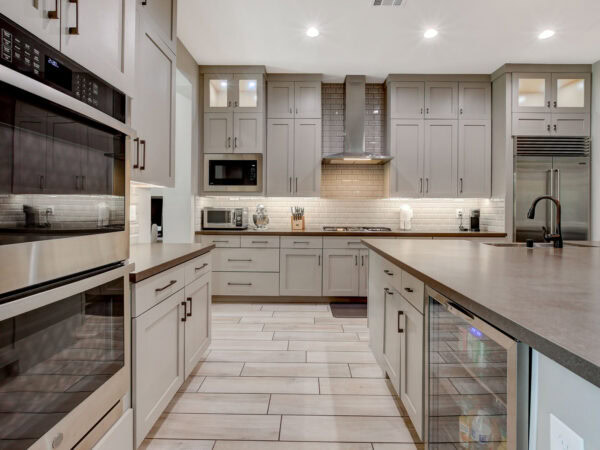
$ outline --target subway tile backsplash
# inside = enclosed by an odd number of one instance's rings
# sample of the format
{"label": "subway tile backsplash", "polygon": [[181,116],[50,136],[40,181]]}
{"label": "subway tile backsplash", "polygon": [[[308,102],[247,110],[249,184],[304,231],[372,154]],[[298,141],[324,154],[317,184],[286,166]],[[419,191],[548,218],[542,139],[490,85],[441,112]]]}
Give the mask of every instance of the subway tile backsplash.
{"label": "subway tile backsplash", "polygon": [[196,230],[201,230],[201,211],[204,206],[223,207],[249,207],[250,218],[257,204],[264,204],[268,210],[271,228],[286,228],[290,226],[290,206],[303,206],[308,228],[318,228],[328,225],[373,225],[386,226],[398,231],[400,224],[400,207],[407,203],[413,210],[412,231],[428,231],[453,232],[458,231],[460,220],[456,218],[456,209],[462,209],[464,217],[463,222],[465,226],[469,226],[470,210],[481,209],[481,231],[504,232],[504,200],[486,199],[337,199],[315,198],[253,197],[196,197],[195,220]]}

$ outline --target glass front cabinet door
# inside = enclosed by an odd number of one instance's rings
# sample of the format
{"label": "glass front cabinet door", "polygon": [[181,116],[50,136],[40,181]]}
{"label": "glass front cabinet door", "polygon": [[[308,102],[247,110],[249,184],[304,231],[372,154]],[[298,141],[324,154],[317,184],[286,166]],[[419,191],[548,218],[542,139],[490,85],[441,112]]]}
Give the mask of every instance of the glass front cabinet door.
{"label": "glass front cabinet door", "polygon": [[588,113],[590,110],[590,74],[562,73],[554,73],[552,76],[552,87],[553,93],[552,108],[552,112],[569,113]]}
{"label": "glass front cabinet door", "polygon": [[551,85],[552,75],[549,73],[513,73],[513,112],[551,112],[552,96],[552,90]]}
{"label": "glass front cabinet door", "polygon": [[590,91],[591,77],[589,73],[513,73],[513,112],[526,112],[575,113],[590,113]]}
{"label": "glass front cabinet door", "polygon": [[204,77],[205,112],[262,112],[263,108],[263,76],[259,74],[205,74]]}

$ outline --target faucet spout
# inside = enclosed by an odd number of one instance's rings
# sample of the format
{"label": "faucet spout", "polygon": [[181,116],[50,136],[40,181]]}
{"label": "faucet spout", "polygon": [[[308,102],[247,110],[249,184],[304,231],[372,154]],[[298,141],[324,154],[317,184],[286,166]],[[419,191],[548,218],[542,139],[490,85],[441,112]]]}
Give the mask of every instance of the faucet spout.
{"label": "faucet spout", "polygon": [[544,240],[547,242],[553,242],[555,248],[563,248],[563,241],[561,229],[561,205],[559,200],[551,196],[546,195],[538,197],[534,200],[527,214],[527,218],[531,220],[535,219],[535,212],[537,204],[542,200],[548,200],[553,202],[556,206],[556,230],[550,230],[550,233],[547,233],[545,227],[542,227],[544,231]]}

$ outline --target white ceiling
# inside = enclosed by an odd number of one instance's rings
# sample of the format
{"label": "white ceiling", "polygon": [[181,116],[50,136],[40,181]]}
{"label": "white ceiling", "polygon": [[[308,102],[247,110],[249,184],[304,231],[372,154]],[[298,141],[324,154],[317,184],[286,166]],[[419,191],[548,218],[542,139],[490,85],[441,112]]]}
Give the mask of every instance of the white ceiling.
{"label": "white ceiling", "polygon": [[[388,73],[491,73],[505,62],[552,63],[592,63],[600,59],[600,0],[407,0],[404,7],[372,7],[372,0],[178,0],[178,36],[200,65],[266,65],[268,72],[324,73],[326,80],[341,81],[346,74],[365,74],[372,80],[383,80]],[[536,36],[547,27],[556,30],[556,36],[543,41]],[[430,27],[438,29],[440,34],[432,40],[423,39],[423,32]],[[309,26],[316,26],[322,34],[316,38],[308,38],[304,33]]]}

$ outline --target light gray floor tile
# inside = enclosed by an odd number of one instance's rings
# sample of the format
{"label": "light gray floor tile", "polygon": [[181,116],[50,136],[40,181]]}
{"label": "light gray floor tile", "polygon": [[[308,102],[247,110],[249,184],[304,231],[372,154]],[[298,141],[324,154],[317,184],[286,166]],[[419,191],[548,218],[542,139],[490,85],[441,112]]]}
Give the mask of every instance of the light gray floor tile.
{"label": "light gray floor tile", "polygon": [[199,392],[226,393],[283,393],[306,394],[319,394],[319,384],[317,378],[299,377],[207,377],[202,386]]}
{"label": "light gray floor tile", "polygon": [[[269,414],[295,415],[346,415],[369,416],[400,416],[401,413],[392,396],[339,395],[277,395],[271,395],[271,402],[269,408]],[[186,394],[189,395],[199,395],[197,394]]]}
{"label": "light gray floor tile", "polygon": [[308,363],[246,363],[242,371],[242,376],[254,376],[258,377],[262,376],[301,377],[350,377],[350,372],[347,364]]}
{"label": "light gray floor tile", "polygon": [[167,407],[165,411],[175,413],[200,414],[205,413],[228,414],[266,414],[269,404],[270,394],[243,394],[237,393],[233,394],[215,393],[199,393],[185,393],[177,394]]}

